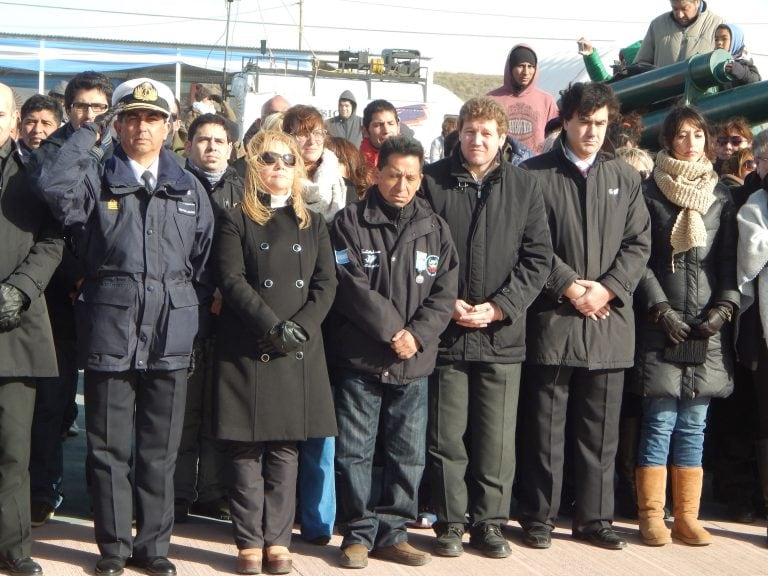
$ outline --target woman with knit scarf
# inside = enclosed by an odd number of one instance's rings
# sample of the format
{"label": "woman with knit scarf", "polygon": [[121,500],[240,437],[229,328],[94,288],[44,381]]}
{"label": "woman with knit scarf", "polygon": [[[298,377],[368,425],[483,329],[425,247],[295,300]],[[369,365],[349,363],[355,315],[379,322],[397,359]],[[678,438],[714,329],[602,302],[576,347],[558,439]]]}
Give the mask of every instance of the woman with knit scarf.
{"label": "woman with knit scarf", "polygon": [[[710,398],[728,396],[733,390],[733,354],[731,318],[739,303],[735,271],[736,242],[735,211],[727,188],[720,184],[711,164],[712,146],[706,120],[692,107],[680,107],[672,110],[664,121],[660,138],[663,149],[658,153],[652,179],[646,180],[644,193],[652,224],[652,251],[646,274],[638,288],[636,301],[638,338],[635,367],[628,381],[635,392],[643,396],[643,411],[636,471],[639,522],[642,540],[646,545],[657,546],[669,543],[672,537],[690,545],[708,545],[712,538],[698,520],[703,475],[702,458],[707,412]],[[664,522],[664,510],[668,458],[671,462],[674,519],[671,535]]]}

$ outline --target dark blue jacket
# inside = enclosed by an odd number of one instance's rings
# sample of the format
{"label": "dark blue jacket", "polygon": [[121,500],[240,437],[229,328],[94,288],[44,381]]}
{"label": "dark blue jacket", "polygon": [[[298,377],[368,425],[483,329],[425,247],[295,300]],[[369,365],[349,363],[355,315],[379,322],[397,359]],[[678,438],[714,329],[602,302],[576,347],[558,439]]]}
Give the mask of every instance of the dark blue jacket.
{"label": "dark blue jacket", "polygon": [[112,157],[102,164],[89,153],[96,140],[96,129],[89,124],[77,131],[58,149],[49,151],[35,175],[37,186],[57,219],[72,232],[85,275],[76,306],[80,362],[88,369],[111,371],[138,369],[172,370],[187,367],[198,325],[199,302],[210,295],[211,289],[206,265],[212,240],[214,220],[209,197],[196,178],[179,166],[172,153],[164,149],[160,151],[158,178],[154,192],[150,193],[136,179],[123,149],[118,144]]}

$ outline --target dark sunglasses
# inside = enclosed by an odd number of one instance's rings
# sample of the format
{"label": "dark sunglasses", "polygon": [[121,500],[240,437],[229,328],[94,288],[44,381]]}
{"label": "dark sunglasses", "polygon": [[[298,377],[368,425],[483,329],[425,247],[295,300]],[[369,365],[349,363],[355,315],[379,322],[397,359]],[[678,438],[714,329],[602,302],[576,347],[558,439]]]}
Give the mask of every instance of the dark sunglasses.
{"label": "dark sunglasses", "polygon": [[734,146],[740,146],[746,139],[741,136],[731,136],[727,137],[719,137],[716,139],[717,145],[724,146],[729,143]]}
{"label": "dark sunglasses", "polygon": [[744,167],[748,170],[755,170],[757,166],[757,162],[754,160],[748,160],[744,162]]}
{"label": "dark sunglasses", "polygon": [[289,153],[283,154],[281,155],[275,152],[264,152],[259,157],[262,162],[267,165],[271,165],[276,163],[280,158],[285,166],[292,167],[296,166],[296,155]]}

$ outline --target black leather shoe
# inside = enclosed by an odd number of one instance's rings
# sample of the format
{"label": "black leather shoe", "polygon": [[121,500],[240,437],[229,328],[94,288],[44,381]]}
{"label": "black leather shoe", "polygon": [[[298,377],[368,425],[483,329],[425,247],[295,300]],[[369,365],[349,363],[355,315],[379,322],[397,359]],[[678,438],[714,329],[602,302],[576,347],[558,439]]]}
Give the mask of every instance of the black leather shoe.
{"label": "black leather shoe", "polygon": [[123,573],[126,562],[124,558],[117,556],[103,556],[97,563],[95,567],[95,573],[99,576],[118,576]]}
{"label": "black leather shoe", "polygon": [[479,550],[486,556],[492,558],[506,558],[511,554],[511,550],[506,540],[502,535],[500,527],[494,524],[486,524],[472,529],[470,533],[470,545]]}
{"label": "black leather shoe", "polygon": [[151,576],[175,576],[177,573],[175,565],[165,557],[158,556],[139,559],[133,558],[129,559],[129,564],[139,568]]}
{"label": "black leather shoe", "polygon": [[596,531],[584,534],[582,533],[574,533],[574,538],[581,540],[585,540],[596,546],[606,549],[615,550],[621,550],[627,546],[627,542],[610,527],[604,527]]}
{"label": "black leather shoe", "polygon": [[0,563],[0,568],[9,572],[14,575],[21,576],[37,576],[42,574],[42,567],[30,557],[25,557],[14,560],[2,560]]}
{"label": "black leather shoe", "polygon": [[462,537],[464,533],[463,525],[459,524],[449,524],[442,527],[438,530],[433,552],[437,555],[445,557],[459,557],[463,552]]}
{"label": "black leather shoe", "polygon": [[522,540],[526,546],[536,549],[546,549],[551,547],[551,529],[545,526],[536,525],[529,528],[524,528]]}

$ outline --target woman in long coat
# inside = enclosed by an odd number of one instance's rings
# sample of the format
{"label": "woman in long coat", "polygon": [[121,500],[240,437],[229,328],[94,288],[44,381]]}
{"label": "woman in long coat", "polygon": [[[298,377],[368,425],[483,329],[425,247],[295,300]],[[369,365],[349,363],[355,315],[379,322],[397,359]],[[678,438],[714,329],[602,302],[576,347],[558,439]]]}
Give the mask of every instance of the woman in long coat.
{"label": "woman in long coat", "polygon": [[264,558],[267,573],[288,573],[292,567],[288,548],[295,509],[295,490],[298,461],[297,442],[310,438],[336,435],[336,425],[320,327],[334,299],[336,283],[335,268],[326,225],[322,218],[307,211],[301,196],[302,161],[293,138],[283,132],[262,131],[248,143],[244,203],[223,215],[215,241],[214,261],[223,303],[216,349],[218,438],[228,441],[234,466],[231,509],[238,553],[237,572],[248,574],[259,573]]}
{"label": "woman in long coat", "polygon": [[652,178],[648,180],[644,191],[652,225],[652,251],[645,276],[639,285],[637,294],[638,322],[637,355],[632,384],[635,392],[643,395],[643,410],[636,476],[641,537],[647,545],[664,545],[672,540],[663,520],[668,458],[670,454],[675,518],[671,535],[687,544],[702,545],[711,543],[711,535],[697,522],[703,474],[701,465],[708,404],[712,397],[726,397],[733,389],[733,353],[731,317],[739,302],[735,271],[736,242],[735,213],[728,189],[720,183],[711,163],[711,142],[706,121],[695,108],[679,107],[670,112],[663,124],[661,138],[663,149],[658,154]]}

